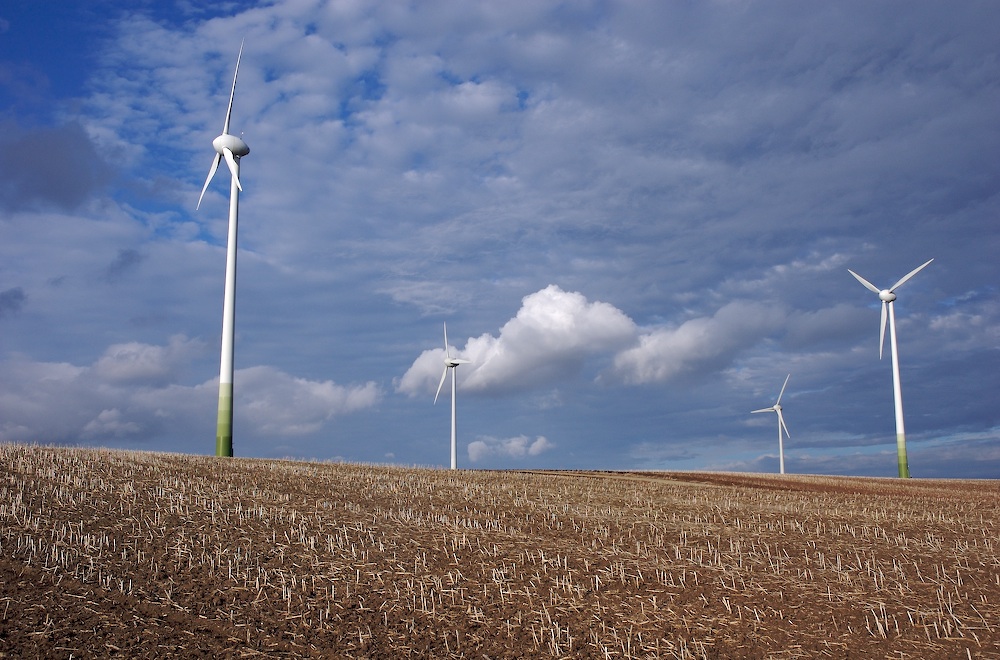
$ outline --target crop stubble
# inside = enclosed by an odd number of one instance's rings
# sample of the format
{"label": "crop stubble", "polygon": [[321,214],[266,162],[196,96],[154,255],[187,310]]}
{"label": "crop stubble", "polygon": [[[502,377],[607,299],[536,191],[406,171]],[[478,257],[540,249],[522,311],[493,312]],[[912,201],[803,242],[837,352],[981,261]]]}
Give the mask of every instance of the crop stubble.
{"label": "crop stubble", "polygon": [[1000,561],[996,552],[1000,482],[900,480],[710,473],[495,472],[206,457],[74,448],[0,445],[0,655],[8,657],[284,657],[651,658],[1000,658]]}

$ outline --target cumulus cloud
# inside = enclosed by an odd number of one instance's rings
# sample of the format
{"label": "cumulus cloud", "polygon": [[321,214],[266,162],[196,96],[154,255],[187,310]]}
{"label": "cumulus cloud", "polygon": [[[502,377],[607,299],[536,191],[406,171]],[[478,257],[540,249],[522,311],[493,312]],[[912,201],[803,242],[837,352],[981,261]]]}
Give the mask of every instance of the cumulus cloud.
{"label": "cumulus cloud", "polygon": [[[469,339],[463,349],[454,351],[453,356],[470,360],[470,364],[459,367],[466,375],[461,380],[461,387],[470,392],[504,393],[551,383],[578,374],[587,359],[628,343],[635,338],[636,326],[630,318],[611,304],[598,301],[591,302],[581,293],[564,291],[554,284],[523,298],[521,307],[514,318],[505,323],[497,337],[487,334]],[[431,391],[437,386],[443,366],[444,352],[443,348],[424,351],[397,383],[397,390],[413,396]]]}
{"label": "cumulus cloud", "polygon": [[284,435],[300,435],[314,432],[335,416],[354,412],[375,405],[380,397],[379,387],[371,381],[361,385],[347,387],[338,385],[329,380],[323,381],[313,381],[292,376],[272,367],[260,366],[237,371],[234,377],[234,396],[236,400],[236,410],[250,420],[260,433]]}
{"label": "cumulus cloud", "polygon": [[786,316],[784,309],[775,305],[746,301],[735,301],[724,306],[711,317],[700,317],[686,321],[678,326],[657,328],[640,336],[638,344],[616,355],[613,366],[604,377],[634,384],[668,381],[696,370],[716,370],[731,362],[740,351],[753,345],[781,326]]}
{"label": "cumulus cloud", "polygon": [[108,407],[103,404],[96,388],[87,385],[81,377],[87,372],[87,368],[56,362],[34,362],[20,356],[5,362],[0,374],[0,409],[3,413],[0,425],[0,442],[65,442],[78,437],[87,423]]}
{"label": "cumulus cloud", "polygon": [[[0,376],[0,406],[4,418],[0,428],[0,441],[32,441],[61,443],[102,442],[125,439],[149,441],[165,433],[173,438],[196,435],[213,422],[218,392],[218,378],[189,386],[175,381],[187,362],[203,350],[202,342],[177,335],[164,347],[133,342],[111,346],[93,365],[81,367],[65,363],[35,362],[20,358],[8,361]],[[257,366],[235,371],[236,424],[244,426],[251,436],[299,436],[319,430],[333,418],[375,406],[381,395],[375,382],[343,386],[329,380],[321,381],[295,377],[273,367]]]}
{"label": "cumulus cloud", "polygon": [[102,438],[120,438],[137,436],[144,430],[138,422],[124,420],[121,411],[116,408],[104,410],[84,426],[81,437],[85,439]]}
{"label": "cumulus cloud", "polygon": [[171,337],[167,346],[158,346],[135,342],[111,345],[92,367],[92,374],[102,382],[117,385],[125,384],[154,386],[163,385],[175,378],[179,368],[192,357],[205,352],[206,346],[201,340],[192,340],[180,335]]}
{"label": "cumulus cloud", "polygon": [[[789,314],[783,306],[742,300],[723,305],[713,316],[690,319],[677,326],[654,327],[642,333],[628,316],[611,304],[597,301],[591,302],[580,293],[564,291],[554,284],[525,297],[516,316],[503,326],[498,337],[487,334],[469,339],[463,349],[452,348],[452,355],[469,360],[470,364],[461,366],[460,387],[469,392],[503,393],[546,385],[577,375],[587,360],[605,358],[614,361],[599,377],[602,382],[636,384],[662,382],[700,370],[717,370],[729,364],[744,350],[757,344],[783,326]],[[413,396],[431,391],[437,386],[443,366],[444,349],[434,349],[423,352],[397,383],[397,390]],[[804,319],[795,334],[796,341],[803,341],[815,324],[812,319]]]}
{"label": "cumulus cloud", "polygon": [[467,448],[469,460],[474,463],[488,458],[497,457],[517,459],[523,459],[529,456],[536,456],[555,448],[555,444],[543,436],[538,436],[533,440],[527,436],[522,435],[510,438],[502,439],[490,437],[482,437],[470,443]]}

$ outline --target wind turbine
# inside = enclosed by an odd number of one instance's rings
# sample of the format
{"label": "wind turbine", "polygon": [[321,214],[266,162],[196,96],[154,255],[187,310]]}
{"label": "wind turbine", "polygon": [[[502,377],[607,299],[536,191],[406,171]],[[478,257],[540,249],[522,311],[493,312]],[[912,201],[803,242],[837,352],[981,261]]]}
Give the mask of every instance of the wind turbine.
{"label": "wind turbine", "polygon": [[216,456],[233,456],[232,441],[233,400],[235,289],[239,192],[243,190],[239,179],[240,159],[249,153],[249,148],[242,138],[229,133],[231,115],[239,65],[243,48],[242,42],[236,64],[231,94],[222,133],[212,141],[216,152],[196,207],[200,208],[201,201],[223,158],[225,159],[231,174],[230,200],[222,340],[216,446]]}
{"label": "wind turbine", "polygon": [[883,350],[887,315],[889,322],[890,340],[892,363],[894,401],[897,445],[898,474],[900,478],[909,478],[909,473],[905,442],[905,434],[902,405],[894,309],[893,303],[896,299],[896,290],[933,261],[931,259],[910,272],[889,288],[881,290],[852,270],[847,269],[859,282],[872,292],[876,293],[882,302],[881,311],[880,334],[880,360],[883,354]]}
{"label": "wind turbine", "polygon": [[451,470],[457,469],[457,437],[456,414],[456,396],[457,388],[456,381],[457,367],[461,364],[469,363],[471,361],[463,359],[451,357],[448,341],[447,332],[447,327],[445,322],[444,327],[444,343],[445,349],[444,368],[434,401],[435,405],[440,394],[449,370],[452,370],[451,391]]}
{"label": "wind turbine", "polygon": [[774,405],[767,408],[751,411],[751,413],[761,413],[773,411],[777,414],[778,424],[779,456],[780,470],[780,474],[784,474],[783,438],[782,433],[783,429],[785,434],[790,440],[790,435],[783,419],[782,408],[780,401],[791,374],[788,374]]}

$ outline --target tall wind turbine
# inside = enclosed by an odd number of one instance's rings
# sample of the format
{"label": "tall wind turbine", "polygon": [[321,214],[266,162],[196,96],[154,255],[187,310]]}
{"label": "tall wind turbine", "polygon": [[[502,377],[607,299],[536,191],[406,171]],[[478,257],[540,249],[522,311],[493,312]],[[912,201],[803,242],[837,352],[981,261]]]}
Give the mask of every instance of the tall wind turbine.
{"label": "tall wind turbine", "polygon": [[782,387],[775,404],[768,408],[750,411],[753,413],[761,413],[773,411],[777,414],[778,426],[779,454],[780,474],[784,474],[783,438],[782,433],[783,429],[785,434],[790,440],[790,435],[783,419],[782,408],[780,401],[791,374],[788,374]]}
{"label": "tall wind turbine", "polygon": [[458,365],[471,362],[468,360],[451,357],[447,334],[446,322],[444,325],[444,343],[445,349],[444,368],[434,401],[435,405],[440,394],[449,370],[452,370],[451,389],[451,470],[457,469],[457,436],[456,413],[456,397],[457,387],[456,383],[457,369]]}
{"label": "tall wind turbine", "polygon": [[880,334],[880,360],[883,354],[883,350],[887,315],[889,322],[890,340],[892,363],[893,385],[897,447],[898,472],[899,478],[909,478],[909,473],[905,442],[905,434],[902,405],[894,309],[893,303],[896,299],[896,290],[933,261],[931,259],[910,272],[889,288],[881,290],[853,271],[848,269],[851,274],[863,285],[878,296],[882,302],[881,311]]}
{"label": "tall wind turbine", "polygon": [[240,159],[249,153],[249,148],[242,138],[229,133],[231,115],[239,65],[243,48],[242,42],[236,65],[231,93],[222,133],[212,141],[216,152],[196,208],[200,208],[201,201],[223,158],[225,159],[231,174],[229,219],[224,304],[216,448],[216,456],[232,456],[233,390],[234,327],[235,309],[235,285],[237,246],[238,202],[242,188],[239,178]]}

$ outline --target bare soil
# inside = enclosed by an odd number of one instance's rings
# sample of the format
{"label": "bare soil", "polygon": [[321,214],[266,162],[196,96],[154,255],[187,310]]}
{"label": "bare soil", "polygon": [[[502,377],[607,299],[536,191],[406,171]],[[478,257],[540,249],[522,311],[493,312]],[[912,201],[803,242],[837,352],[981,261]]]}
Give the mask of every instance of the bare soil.
{"label": "bare soil", "polygon": [[715,473],[673,473],[460,471],[207,457],[0,444],[0,658],[181,657],[508,658],[1000,658],[1000,481],[901,480]]}

